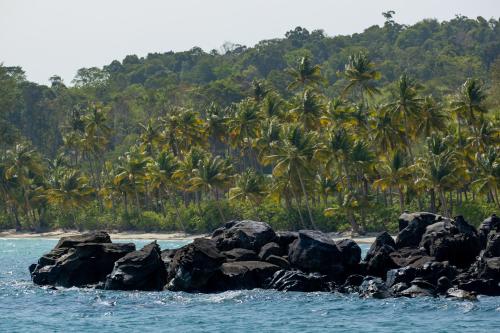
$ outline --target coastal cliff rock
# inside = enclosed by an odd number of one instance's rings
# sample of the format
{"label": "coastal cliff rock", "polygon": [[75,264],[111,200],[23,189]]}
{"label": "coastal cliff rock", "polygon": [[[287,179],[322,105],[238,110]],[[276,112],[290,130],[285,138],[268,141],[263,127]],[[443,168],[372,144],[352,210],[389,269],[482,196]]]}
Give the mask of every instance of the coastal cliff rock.
{"label": "coastal cliff rock", "polygon": [[155,241],[145,246],[140,250],[129,253],[120,259],[116,261],[112,272],[107,277],[105,283],[105,289],[116,290],[163,290],[167,279],[164,261],[162,260],[160,247]]}

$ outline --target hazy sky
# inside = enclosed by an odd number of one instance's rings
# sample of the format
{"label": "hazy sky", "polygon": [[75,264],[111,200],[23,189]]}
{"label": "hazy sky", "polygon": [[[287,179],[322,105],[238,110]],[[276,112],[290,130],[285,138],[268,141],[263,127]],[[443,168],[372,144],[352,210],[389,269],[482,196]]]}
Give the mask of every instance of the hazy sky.
{"label": "hazy sky", "polygon": [[28,79],[45,84],[50,76],[58,73],[68,84],[80,67],[102,66],[116,59],[121,60],[128,54],[146,55],[150,52],[160,52],[186,50],[198,45],[205,50],[218,49],[224,42],[229,41],[250,46],[263,39],[282,37],[286,31],[300,25],[310,30],[324,29],[327,35],[349,34],[362,31],[371,25],[384,23],[381,11],[396,10],[396,20],[401,23],[410,24],[426,18],[449,19],[458,14],[474,17],[481,15],[487,19],[500,16],[500,0],[361,0],[355,1],[309,0],[112,0],[0,0],[0,61],[7,65],[21,65],[26,72]]}

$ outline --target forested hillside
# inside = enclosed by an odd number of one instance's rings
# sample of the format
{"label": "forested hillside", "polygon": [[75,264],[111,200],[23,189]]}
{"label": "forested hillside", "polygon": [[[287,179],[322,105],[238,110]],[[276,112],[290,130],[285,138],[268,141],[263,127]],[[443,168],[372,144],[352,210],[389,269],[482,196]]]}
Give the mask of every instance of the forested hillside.
{"label": "forested hillside", "polygon": [[394,216],[405,209],[429,209],[447,215],[465,213],[476,221],[499,208],[500,158],[500,20],[458,16],[450,21],[425,20],[411,26],[400,25],[387,11],[385,26],[373,26],[356,35],[328,37],[320,29],[311,32],[299,27],[286,33],[285,38],[262,41],[252,47],[226,43],[221,50],[206,52],[197,47],[185,52],[152,53],[144,57],[129,55],[102,68],[81,68],[70,85],[54,74],[50,87],[27,81],[21,68],[0,66],[0,227],[39,230],[57,227],[74,228],[107,228],[204,232],[232,218],[250,218],[268,221],[278,228],[319,228],[325,230],[370,230],[393,229]]}

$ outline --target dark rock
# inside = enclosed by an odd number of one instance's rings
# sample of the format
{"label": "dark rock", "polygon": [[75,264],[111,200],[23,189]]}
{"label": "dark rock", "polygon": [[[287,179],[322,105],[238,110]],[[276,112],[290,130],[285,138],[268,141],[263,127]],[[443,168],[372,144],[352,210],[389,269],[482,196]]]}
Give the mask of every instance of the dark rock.
{"label": "dark rock", "polygon": [[417,269],[414,268],[409,266],[408,266],[400,268],[388,270],[386,276],[386,283],[388,287],[391,287],[396,284],[403,282],[407,284],[409,284],[417,275]]}
{"label": "dark rock", "polygon": [[421,247],[425,248],[429,255],[434,257],[439,261],[448,261],[452,264],[458,267],[468,267],[475,260],[481,249],[479,238],[474,227],[470,226],[463,218],[458,217],[456,221],[446,219],[428,226],[427,227],[420,244]]}
{"label": "dark rock", "polygon": [[177,249],[167,249],[161,251],[161,258],[164,263],[166,271],[167,271],[167,276],[170,269],[170,264],[172,261],[177,251]]}
{"label": "dark rock", "polygon": [[404,267],[409,266],[413,268],[420,268],[428,262],[434,261],[436,259],[428,255],[424,249],[420,248],[411,248],[405,247],[407,248],[402,248],[398,249],[390,254],[391,258],[398,267]]}
{"label": "dark rock", "polygon": [[231,250],[223,252],[222,253],[227,259],[227,261],[252,261],[259,260],[259,258],[255,251],[246,249],[236,248]]}
{"label": "dark rock", "polygon": [[127,254],[135,250],[135,244],[91,243],[76,243],[65,242],[65,246],[71,245],[72,247],[62,247],[56,248],[40,258],[35,268],[31,267],[31,276],[34,283],[40,285],[54,285],[66,287],[70,287],[75,286],[79,287],[103,281],[112,270],[115,262]]}
{"label": "dark rock", "polygon": [[500,296],[500,282],[493,279],[471,279],[463,281],[459,281],[458,288],[466,291],[473,292],[477,294],[492,296]]}
{"label": "dark rock", "polygon": [[366,256],[370,258],[366,263],[366,273],[374,276],[381,277],[385,278],[387,271],[391,269],[398,268],[398,266],[391,257],[391,253],[394,252],[394,248],[388,245],[382,245],[381,247],[377,248],[376,252],[370,254],[370,256]]}
{"label": "dark rock", "polygon": [[500,257],[500,232],[494,231],[493,231],[488,234],[487,238],[486,249],[485,247],[484,257]]}
{"label": "dark rock", "polygon": [[493,279],[500,282],[500,257],[494,257],[492,258],[482,258],[479,263],[478,268],[478,277],[482,279]]}
{"label": "dark rock", "polygon": [[203,238],[197,238],[191,243],[177,250],[170,265],[168,278],[169,282],[167,288],[174,291],[185,291],[189,292],[200,291],[209,291],[210,287],[208,283],[214,274],[218,272],[225,258],[218,250],[215,241]]}
{"label": "dark rock", "polygon": [[262,288],[267,286],[267,280],[271,279],[274,273],[281,269],[280,267],[266,262],[256,261],[241,261],[239,262],[230,262],[222,264],[220,271],[217,275],[215,275],[210,284],[212,290],[217,291],[247,289]]}
{"label": "dark rock", "polygon": [[267,223],[248,220],[243,220],[245,221],[233,222],[226,224],[223,231],[218,233],[213,239],[216,243],[219,250],[226,251],[236,248],[243,248],[259,252],[262,246],[275,240],[276,235],[272,228]]}
{"label": "dark rock", "polygon": [[281,270],[276,272],[275,272],[271,280],[268,285],[268,289],[275,289],[281,291],[298,291],[305,292],[324,291],[328,291],[327,278],[326,276],[315,273],[306,274],[300,271],[295,271]]}
{"label": "dark rock", "polygon": [[336,242],[336,247],[340,250],[342,258],[342,262],[345,267],[352,267],[360,263],[361,257],[361,249],[356,242],[350,239],[344,239]]}
{"label": "dark rock", "polygon": [[289,245],[298,238],[298,232],[284,231],[279,231],[277,232],[276,233],[276,237],[275,241],[281,248],[283,252],[284,253],[288,253],[289,249]]}
{"label": "dark rock", "polygon": [[445,277],[451,280],[455,279],[458,272],[455,266],[451,265],[447,262],[439,262],[433,261],[435,262],[429,262],[423,265],[421,269],[419,269],[417,275],[421,278],[430,283],[436,285],[438,281],[441,277]]}
{"label": "dark rock", "polygon": [[441,276],[437,281],[437,291],[441,293],[444,293],[452,287],[452,284],[449,278],[445,276]]}
{"label": "dark rock", "polygon": [[391,248],[395,249],[396,247],[394,240],[387,232],[381,232],[376,238],[373,244],[372,244],[365,257],[365,261],[369,261],[375,254],[378,250],[384,246],[387,246]]}
{"label": "dark rock", "polygon": [[112,290],[163,290],[167,280],[166,268],[161,256],[161,250],[156,241],[145,246],[140,250],[129,253],[117,261],[115,263],[113,270],[106,279],[105,285],[105,289]]}
{"label": "dark rock", "polygon": [[74,245],[85,243],[111,243],[111,240],[109,234],[103,231],[98,231],[96,232],[84,233],[84,234],[72,236],[62,237],[59,241],[55,247],[55,249],[64,248],[72,248],[76,246]]}
{"label": "dark rock", "polygon": [[259,258],[262,260],[266,261],[267,258],[272,255],[279,256],[285,254],[277,243],[271,242],[266,244],[261,248],[261,249],[259,253]]}
{"label": "dark rock", "polygon": [[427,226],[434,223],[438,221],[443,218],[438,215],[432,213],[422,212],[416,213],[405,213],[401,215],[399,219],[404,221],[408,225],[398,233],[396,240],[396,248],[411,247],[415,247],[420,243],[422,236],[425,232]]}
{"label": "dark rock", "polygon": [[387,298],[393,296],[382,279],[377,277],[366,276],[363,281],[359,288],[360,296],[368,298],[373,298],[382,299]]}
{"label": "dark rock", "polygon": [[290,246],[288,257],[291,266],[299,269],[305,272],[317,272],[329,275],[338,276],[343,273],[342,259],[342,255],[333,240],[321,232],[306,230],[300,230],[298,239],[293,242]]}
{"label": "dark rock", "polygon": [[344,286],[348,286],[359,287],[362,283],[364,279],[364,276],[357,274],[353,274],[349,276],[348,276],[345,281]]}
{"label": "dark rock", "polygon": [[282,257],[274,255],[271,255],[267,257],[265,261],[269,263],[273,264],[280,267],[282,269],[289,269],[290,267],[288,260]]}
{"label": "dark rock", "polygon": [[500,218],[495,215],[497,214],[492,214],[491,216],[484,220],[481,224],[479,228],[479,235],[482,248],[486,247],[487,238],[489,233],[494,230],[500,232]]}

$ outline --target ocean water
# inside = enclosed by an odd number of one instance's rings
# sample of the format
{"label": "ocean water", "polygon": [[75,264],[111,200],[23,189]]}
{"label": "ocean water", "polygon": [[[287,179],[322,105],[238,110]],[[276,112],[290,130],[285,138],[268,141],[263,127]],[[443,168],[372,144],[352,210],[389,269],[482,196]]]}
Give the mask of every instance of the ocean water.
{"label": "ocean water", "polygon": [[[480,297],[478,302],[452,300],[443,298],[395,299],[378,300],[372,299],[361,299],[357,296],[328,293],[311,293],[281,292],[266,290],[232,291],[216,294],[191,294],[179,292],[124,292],[80,289],[76,288],[53,290],[32,285],[27,267],[56,244],[56,240],[26,239],[0,239],[0,332],[211,332],[429,332],[500,332],[500,297]],[[161,248],[174,248],[186,244],[178,241],[160,241]],[[145,241],[135,241],[138,248],[144,245]],[[368,246],[362,246],[365,252]]]}

